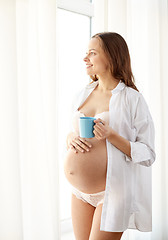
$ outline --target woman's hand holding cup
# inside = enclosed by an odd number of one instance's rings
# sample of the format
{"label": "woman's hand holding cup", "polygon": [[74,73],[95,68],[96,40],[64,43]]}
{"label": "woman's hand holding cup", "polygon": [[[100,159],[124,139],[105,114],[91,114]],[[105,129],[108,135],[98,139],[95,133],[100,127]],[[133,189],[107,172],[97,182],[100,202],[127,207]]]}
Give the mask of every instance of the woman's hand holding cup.
{"label": "woman's hand holding cup", "polygon": [[112,128],[104,121],[101,119],[99,118],[94,121],[95,125],[94,124],[94,129],[93,134],[94,132],[95,138],[97,138],[99,140],[103,140],[107,138],[108,139],[114,132]]}

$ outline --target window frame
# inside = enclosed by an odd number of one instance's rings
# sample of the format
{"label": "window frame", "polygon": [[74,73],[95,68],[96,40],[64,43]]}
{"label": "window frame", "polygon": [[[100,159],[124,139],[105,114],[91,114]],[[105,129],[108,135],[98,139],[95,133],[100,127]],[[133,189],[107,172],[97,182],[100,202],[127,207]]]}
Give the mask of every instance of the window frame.
{"label": "window frame", "polygon": [[62,9],[76,13],[84,15],[89,17],[93,17],[94,15],[94,5],[91,1],[81,0],[58,0],[57,7],[61,9]]}
{"label": "window frame", "polygon": [[[82,15],[86,16],[90,18],[90,35],[91,37],[92,27],[92,18],[94,15],[94,5],[92,2],[92,0],[58,0],[57,4],[57,8],[65,10]],[[73,231],[72,222],[71,218],[66,218],[68,219],[60,219],[60,224],[61,231],[60,233],[62,237],[65,234]]]}

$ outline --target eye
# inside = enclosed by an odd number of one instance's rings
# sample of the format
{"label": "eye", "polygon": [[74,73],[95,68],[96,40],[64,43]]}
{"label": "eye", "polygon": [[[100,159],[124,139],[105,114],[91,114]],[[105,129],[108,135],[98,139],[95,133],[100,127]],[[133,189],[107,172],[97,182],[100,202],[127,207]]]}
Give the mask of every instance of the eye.
{"label": "eye", "polygon": [[96,55],[96,53],[91,51],[92,52],[87,53],[89,52],[86,52],[86,56]]}

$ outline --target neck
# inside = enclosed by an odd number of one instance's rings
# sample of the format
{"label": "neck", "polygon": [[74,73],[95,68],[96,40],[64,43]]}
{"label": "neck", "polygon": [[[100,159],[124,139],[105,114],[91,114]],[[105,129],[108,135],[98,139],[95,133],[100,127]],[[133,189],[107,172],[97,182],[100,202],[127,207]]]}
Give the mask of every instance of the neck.
{"label": "neck", "polygon": [[107,77],[99,76],[98,75],[99,79],[99,84],[97,88],[99,90],[102,92],[110,91],[112,90],[118,85],[119,81],[119,80],[116,79],[110,76],[111,77],[105,76]]}

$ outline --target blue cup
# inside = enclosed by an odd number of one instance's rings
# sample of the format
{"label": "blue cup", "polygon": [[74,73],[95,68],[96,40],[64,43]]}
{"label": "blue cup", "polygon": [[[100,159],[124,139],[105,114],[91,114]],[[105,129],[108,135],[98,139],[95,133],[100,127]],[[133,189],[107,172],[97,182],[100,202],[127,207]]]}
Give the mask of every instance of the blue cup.
{"label": "blue cup", "polygon": [[85,138],[93,138],[95,136],[93,132],[94,128],[93,128],[95,124],[94,121],[95,120],[97,119],[93,117],[80,117],[79,122],[79,127],[80,137]]}

